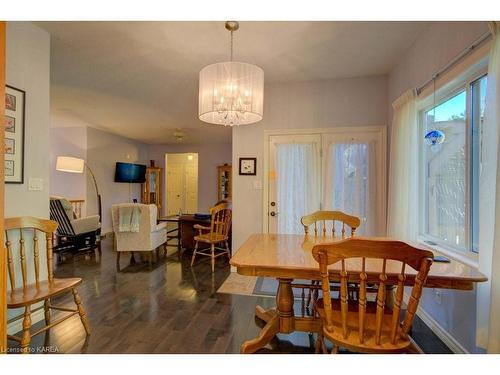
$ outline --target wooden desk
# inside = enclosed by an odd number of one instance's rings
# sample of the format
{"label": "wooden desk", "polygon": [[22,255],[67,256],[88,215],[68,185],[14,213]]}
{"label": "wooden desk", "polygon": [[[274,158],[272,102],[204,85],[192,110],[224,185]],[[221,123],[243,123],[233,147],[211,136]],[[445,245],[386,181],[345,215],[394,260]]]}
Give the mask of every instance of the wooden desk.
{"label": "wooden desk", "polygon": [[[175,223],[177,227],[170,229],[167,228],[167,235],[166,246],[177,247],[179,256],[181,255],[181,246],[180,223],[180,215],[171,215],[167,216],[158,218],[158,222],[162,222],[171,223]],[[168,244],[172,240],[176,240],[176,244]]]}
{"label": "wooden desk", "polygon": [[195,218],[193,214],[184,214],[179,217],[180,234],[181,240],[181,245],[183,249],[188,249],[193,250],[195,246],[194,236],[198,235],[199,231],[194,229],[194,225],[199,224],[205,226],[210,226],[211,221],[210,218],[206,219],[199,219]]}
{"label": "wooden desk", "polygon": [[[257,338],[245,342],[241,347],[241,353],[252,353],[265,346],[278,333],[290,333],[294,331],[317,332],[321,329],[321,322],[315,317],[295,317],[293,309],[294,299],[291,284],[294,279],[320,280],[317,262],[313,259],[311,251],[315,244],[343,241],[341,237],[333,237],[274,234],[255,234],[250,236],[231,259],[230,264],[236,267],[238,273],[242,275],[272,277],[277,278],[279,282],[277,298],[277,307],[267,311],[259,306],[256,307],[256,315],[267,323]],[[465,290],[473,290],[473,283],[486,281],[488,279],[475,269],[452,259],[450,263],[433,263],[426,282],[425,287],[430,287]],[[377,280],[382,261],[372,260],[366,264],[367,281]],[[400,265],[395,262],[387,261],[387,284],[396,284]],[[357,259],[351,259],[346,262],[350,280],[361,270],[360,263]],[[339,281],[340,264],[330,266],[330,280]],[[416,272],[411,267],[407,267],[406,282],[412,286]],[[432,250],[420,245],[411,244],[416,247]]]}

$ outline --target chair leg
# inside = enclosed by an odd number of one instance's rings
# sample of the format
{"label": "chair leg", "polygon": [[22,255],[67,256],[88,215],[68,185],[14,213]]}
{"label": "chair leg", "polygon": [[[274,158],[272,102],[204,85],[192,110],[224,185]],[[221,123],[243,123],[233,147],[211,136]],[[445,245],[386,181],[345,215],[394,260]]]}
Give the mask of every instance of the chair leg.
{"label": "chair leg", "polygon": [[198,241],[196,241],[195,246],[192,257],[191,262],[191,267],[193,266],[194,262],[198,247]]}
{"label": "chair leg", "polygon": [[49,325],[51,320],[50,303],[50,299],[46,299],[44,302],[44,311],[45,323],[47,326]]}
{"label": "chair leg", "polygon": [[31,327],[31,311],[30,306],[26,306],[25,308],[24,317],[22,325],[23,331],[21,340],[20,344],[21,348],[21,352],[24,354],[29,354],[29,346],[31,339],[30,329]]}
{"label": "chair leg", "polygon": [[230,250],[229,251],[228,241],[225,241],[225,247],[228,257],[229,261],[231,259]]}
{"label": "chair leg", "polygon": [[214,273],[215,267],[215,244],[211,244],[211,267],[212,273]]}
{"label": "chair leg", "polygon": [[80,296],[75,288],[73,288],[72,291],[74,299],[80,318],[85,330],[87,335],[90,335],[90,329],[87,316],[85,311],[81,302]]}
{"label": "chair leg", "polygon": [[315,350],[315,354],[320,354],[318,353],[322,352],[322,348],[324,344],[323,334],[321,332],[317,334],[319,335],[318,336],[316,342]]}
{"label": "chair leg", "polygon": [[120,270],[120,260],[121,252],[119,251],[115,252],[117,253],[116,258],[116,267],[118,273]]}
{"label": "chair leg", "polygon": [[332,354],[337,354],[339,353],[339,349],[338,345],[333,345],[333,347],[331,353]]}

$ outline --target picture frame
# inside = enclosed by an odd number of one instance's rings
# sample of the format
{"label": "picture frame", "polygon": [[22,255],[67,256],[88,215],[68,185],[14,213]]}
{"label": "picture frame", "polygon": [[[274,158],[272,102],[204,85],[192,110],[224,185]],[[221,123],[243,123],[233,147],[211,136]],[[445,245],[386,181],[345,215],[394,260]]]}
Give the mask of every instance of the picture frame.
{"label": "picture frame", "polygon": [[6,84],[5,99],[5,116],[4,131],[5,135],[4,148],[5,157],[4,164],[4,171],[5,183],[20,184],[24,184],[24,154],[25,132],[25,112],[26,92],[22,90]]}
{"label": "picture frame", "polygon": [[239,158],[239,175],[256,175],[257,169],[257,159],[254,157],[242,157],[244,158]]}

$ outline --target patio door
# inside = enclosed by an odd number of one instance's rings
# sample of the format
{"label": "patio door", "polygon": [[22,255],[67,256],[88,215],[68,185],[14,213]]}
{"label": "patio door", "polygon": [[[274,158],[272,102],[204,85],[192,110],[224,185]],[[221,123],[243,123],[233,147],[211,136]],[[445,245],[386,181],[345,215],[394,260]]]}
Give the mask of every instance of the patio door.
{"label": "patio door", "polygon": [[300,222],[301,217],[318,210],[339,210],[352,215],[360,217],[362,223],[357,233],[364,235],[385,235],[385,132],[378,127],[311,134],[269,135],[267,223],[269,233],[303,234],[303,228]]}
{"label": "patio door", "polygon": [[300,219],[303,215],[320,209],[321,191],[321,135],[315,134],[313,135],[279,135],[270,137],[269,195],[268,210],[269,218],[269,233],[303,233]]}

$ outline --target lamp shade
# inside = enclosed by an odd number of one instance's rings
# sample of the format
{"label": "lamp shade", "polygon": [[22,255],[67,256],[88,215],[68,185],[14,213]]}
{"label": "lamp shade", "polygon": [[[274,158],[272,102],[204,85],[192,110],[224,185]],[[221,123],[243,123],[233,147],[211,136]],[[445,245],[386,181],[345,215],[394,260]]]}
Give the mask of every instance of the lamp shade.
{"label": "lamp shade", "polygon": [[84,169],[84,160],[79,158],[64,156],[59,156],[57,157],[56,166],[56,170],[65,172],[76,173],[83,173]]}
{"label": "lamp shade", "polygon": [[218,63],[207,66],[200,71],[199,80],[199,120],[209,123],[233,126],[254,123],[263,119],[264,72],[260,67],[251,64],[230,61]]}

